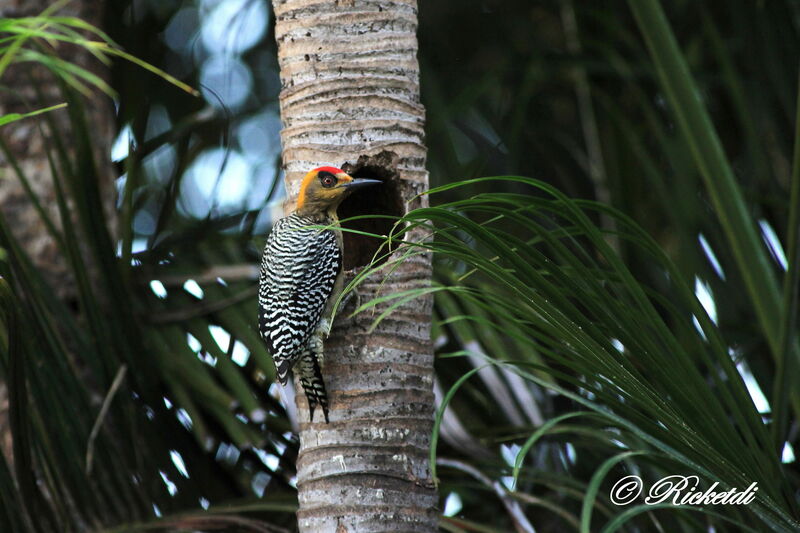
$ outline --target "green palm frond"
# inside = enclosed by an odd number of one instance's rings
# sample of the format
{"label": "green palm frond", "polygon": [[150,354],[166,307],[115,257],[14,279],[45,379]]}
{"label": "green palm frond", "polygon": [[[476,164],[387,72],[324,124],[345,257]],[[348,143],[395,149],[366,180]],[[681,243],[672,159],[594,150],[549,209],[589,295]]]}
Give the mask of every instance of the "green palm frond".
{"label": "green palm frond", "polygon": [[[412,248],[433,251],[447,271],[467,273],[429,288],[384,296],[361,305],[357,312],[380,308],[374,319],[379,322],[399,301],[430,292],[455,302],[442,307],[440,331],[452,331],[461,346],[466,328],[481,345],[496,349],[481,365],[502,365],[537,386],[556,391],[580,408],[587,409],[607,428],[616,428],[616,433],[596,433],[593,439],[610,450],[628,450],[654,459],[645,461],[626,454],[625,460],[654,482],[674,470],[694,472],[709,481],[742,489],[757,481],[760,498],[745,509],[735,510],[736,522],[755,524],[760,520],[774,530],[790,531],[798,525],[790,481],[772,445],[769,424],[762,419],[737,368],[729,344],[677,268],[654,241],[629,218],[599,203],[571,200],[547,184],[527,178],[505,177],[469,180],[431,190],[431,199],[455,189],[467,190],[495,182],[497,190],[514,182],[531,188],[527,194],[482,193],[411,212],[398,225],[398,240],[420,226],[435,238],[423,243],[405,242]],[[663,276],[661,288],[650,287],[638,281],[606,239],[610,232],[600,230],[591,219],[599,211],[614,219],[614,236],[628,248],[638,250]],[[517,476],[524,472],[530,447],[560,421],[576,416],[577,412],[553,419],[521,441],[513,437],[506,442],[524,442],[512,467]],[[474,367],[456,379],[444,398],[436,420],[438,429],[444,410],[482,367]],[[586,498],[594,498],[601,480],[586,485]],[[586,524],[591,514],[585,507],[582,520]],[[469,355],[468,347],[455,354]]]}

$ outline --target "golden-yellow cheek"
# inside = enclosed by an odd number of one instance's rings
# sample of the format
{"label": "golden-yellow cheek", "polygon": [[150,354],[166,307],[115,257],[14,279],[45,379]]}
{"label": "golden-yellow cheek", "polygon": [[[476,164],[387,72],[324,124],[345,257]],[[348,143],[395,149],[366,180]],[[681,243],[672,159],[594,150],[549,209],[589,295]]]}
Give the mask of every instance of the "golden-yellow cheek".
{"label": "golden-yellow cheek", "polygon": [[342,189],[338,189],[334,188],[328,189],[322,188],[316,192],[315,196],[321,200],[332,201],[338,198],[342,193]]}

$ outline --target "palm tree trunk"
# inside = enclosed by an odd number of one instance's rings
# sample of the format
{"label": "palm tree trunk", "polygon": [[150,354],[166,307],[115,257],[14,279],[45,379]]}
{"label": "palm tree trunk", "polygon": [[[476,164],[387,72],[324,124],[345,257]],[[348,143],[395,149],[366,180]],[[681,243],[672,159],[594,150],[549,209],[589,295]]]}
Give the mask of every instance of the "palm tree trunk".
{"label": "palm tree trunk", "polygon": [[[391,2],[341,0],[321,3],[309,0],[274,0],[282,89],[281,98],[283,157],[290,200],[286,207],[291,210],[302,176],[314,166],[356,164],[346,169],[386,179],[380,191],[354,194],[352,204],[342,205],[342,218],[360,213],[403,214],[410,199],[427,188],[423,123],[424,110],[420,103],[416,51],[417,6],[414,0]],[[428,463],[434,406],[432,345],[429,338],[432,302],[428,299],[403,305],[371,332],[367,332],[375,317],[368,314],[338,320],[325,347],[324,374],[330,398],[330,425],[320,418],[309,424],[304,395],[297,395],[301,444],[298,460],[299,526],[301,532],[437,531],[437,498]],[[403,262],[382,285],[382,276],[361,284],[356,297],[364,302],[375,296],[429,284],[431,271],[430,258],[419,257]],[[345,269],[367,264],[378,244],[346,234]],[[368,222],[366,230],[385,234],[391,226],[377,220]]]}

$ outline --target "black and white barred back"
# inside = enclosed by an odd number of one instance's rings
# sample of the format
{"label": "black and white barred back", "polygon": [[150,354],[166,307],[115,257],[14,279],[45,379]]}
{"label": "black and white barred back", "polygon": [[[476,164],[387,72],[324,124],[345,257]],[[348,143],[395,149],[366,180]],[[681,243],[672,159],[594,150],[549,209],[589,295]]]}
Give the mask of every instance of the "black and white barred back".
{"label": "black and white barred back", "polygon": [[328,300],[332,294],[336,280],[342,266],[342,256],[334,231],[308,227],[328,224],[309,217],[294,213],[277,221],[268,237],[262,258],[259,287],[259,330],[266,343],[275,363],[279,381],[286,385],[288,373],[303,354],[310,338],[319,324]]}

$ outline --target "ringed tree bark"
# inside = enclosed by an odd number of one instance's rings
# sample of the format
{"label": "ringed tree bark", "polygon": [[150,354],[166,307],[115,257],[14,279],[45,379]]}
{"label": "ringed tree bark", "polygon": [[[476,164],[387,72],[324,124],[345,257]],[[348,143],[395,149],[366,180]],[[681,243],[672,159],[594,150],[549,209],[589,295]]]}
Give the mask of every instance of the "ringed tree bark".
{"label": "ringed tree bark", "polygon": [[[417,0],[346,0],[321,2],[316,0],[273,0],[282,90],[280,96],[284,169],[289,197],[285,211],[293,210],[300,181],[309,169],[324,165],[340,166],[358,176],[381,178],[385,184],[355,194],[340,207],[341,219],[358,214],[402,214],[421,203],[408,201],[427,188],[428,178],[425,168],[424,110],[420,102],[416,36]],[[320,416],[310,423],[304,395],[296,395],[300,420],[300,450],[297,462],[298,520],[300,531],[346,533],[388,531],[436,532],[438,523],[437,498],[428,463],[434,409],[432,345],[430,339],[431,299],[424,299],[406,303],[369,333],[375,315],[366,312],[350,319],[341,311],[326,343],[323,373],[330,399],[330,423],[326,425]],[[383,273],[360,284],[355,299],[366,302],[378,295],[429,285],[431,273],[430,257],[417,256],[403,262],[384,282]],[[368,263],[380,243],[345,232],[344,268],[352,275],[352,270]],[[387,235],[393,223],[373,218],[358,228]]]}

